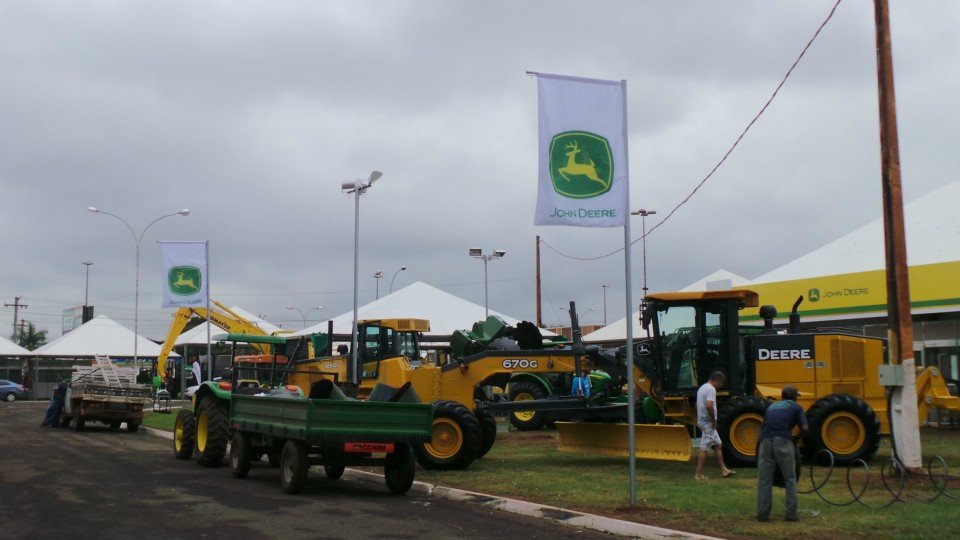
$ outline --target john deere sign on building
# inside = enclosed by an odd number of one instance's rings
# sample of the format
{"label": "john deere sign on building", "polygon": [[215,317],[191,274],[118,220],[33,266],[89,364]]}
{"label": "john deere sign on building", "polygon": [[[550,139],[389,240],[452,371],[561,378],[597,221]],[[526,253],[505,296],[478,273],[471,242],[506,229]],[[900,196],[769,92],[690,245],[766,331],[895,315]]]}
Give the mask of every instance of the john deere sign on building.
{"label": "john deere sign on building", "polygon": [[[775,305],[780,312],[780,317],[786,317],[790,308],[798,298],[804,298],[799,309],[804,321],[856,319],[887,316],[886,275],[884,269],[864,272],[816,277],[771,283],[758,283],[743,287],[760,293],[761,303]],[[911,311],[916,315],[931,312],[960,311],[960,261],[910,266]],[[742,315],[743,320],[759,320],[758,308],[745,309]]]}

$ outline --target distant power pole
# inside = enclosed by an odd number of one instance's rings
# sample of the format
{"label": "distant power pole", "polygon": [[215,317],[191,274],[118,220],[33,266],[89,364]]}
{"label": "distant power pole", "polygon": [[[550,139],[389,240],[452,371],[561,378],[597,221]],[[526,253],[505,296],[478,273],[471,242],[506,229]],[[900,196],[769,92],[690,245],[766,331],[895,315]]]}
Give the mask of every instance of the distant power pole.
{"label": "distant power pole", "polygon": [[17,341],[18,317],[20,307],[21,308],[26,308],[29,306],[20,303],[21,297],[15,297],[15,301],[13,304],[5,303],[4,306],[7,307],[14,307],[13,333],[12,337],[15,342]]}

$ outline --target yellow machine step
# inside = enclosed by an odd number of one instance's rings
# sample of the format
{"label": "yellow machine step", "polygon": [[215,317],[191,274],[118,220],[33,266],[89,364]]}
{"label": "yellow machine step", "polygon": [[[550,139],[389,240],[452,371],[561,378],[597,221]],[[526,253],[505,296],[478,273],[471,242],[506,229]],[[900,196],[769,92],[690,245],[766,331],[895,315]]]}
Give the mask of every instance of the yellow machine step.
{"label": "yellow machine step", "polygon": [[[556,422],[560,441],[559,450],[564,451],[629,457],[629,431],[627,423]],[[635,438],[635,458],[646,459],[680,461],[684,462],[690,460],[692,453],[692,441],[686,428],[681,425],[636,424],[634,428]]]}

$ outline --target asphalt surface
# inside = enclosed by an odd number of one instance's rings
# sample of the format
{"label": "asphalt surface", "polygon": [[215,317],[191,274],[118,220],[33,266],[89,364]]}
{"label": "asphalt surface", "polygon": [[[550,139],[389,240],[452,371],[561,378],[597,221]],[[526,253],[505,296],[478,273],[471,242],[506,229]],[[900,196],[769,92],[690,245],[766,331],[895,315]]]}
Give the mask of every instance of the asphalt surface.
{"label": "asphalt surface", "polygon": [[88,424],[84,431],[40,427],[47,403],[40,402],[0,403],[0,538],[33,539],[57,538],[146,539],[229,538],[233,540],[274,539],[489,539],[494,538],[609,539],[618,537],[598,530],[614,531],[629,537],[692,538],[686,534],[468,492],[419,483],[405,496],[392,495],[378,476],[351,471],[339,480],[329,480],[314,468],[304,493],[290,496],[281,490],[277,469],[255,464],[246,480],[233,479],[228,466],[212,469],[174,458],[170,440],[161,433],[111,431],[105,424]]}

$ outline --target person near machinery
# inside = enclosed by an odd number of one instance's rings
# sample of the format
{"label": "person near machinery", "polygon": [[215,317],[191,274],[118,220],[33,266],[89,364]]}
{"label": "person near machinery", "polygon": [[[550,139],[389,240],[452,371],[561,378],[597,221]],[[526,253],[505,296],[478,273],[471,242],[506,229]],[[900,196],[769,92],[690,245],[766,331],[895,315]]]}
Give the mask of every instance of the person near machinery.
{"label": "person near machinery", "polygon": [[715,371],[710,374],[709,380],[700,387],[697,393],[697,424],[701,431],[700,449],[695,478],[704,481],[707,477],[703,474],[703,470],[707,454],[711,449],[715,451],[722,476],[726,478],[737,473],[725,466],[723,457],[721,440],[717,430],[717,416],[716,389],[724,384],[726,377],[722,371]]}
{"label": "person near machinery", "polygon": [[786,495],[785,520],[790,521],[797,521],[797,515],[796,448],[792,434],[794,427],[800,427],[800,437],[805,435],[809,429],[805,413],[802,407],[796,403],[799,393],[795,387],[788,385],[783,387],[781,394],[782,399],[770,405],[766,410],[758,441],[758,501],[757,520],[763,522],[769,520],[772,504],[772,492],[775,472],[778,468],[783,476]]}

